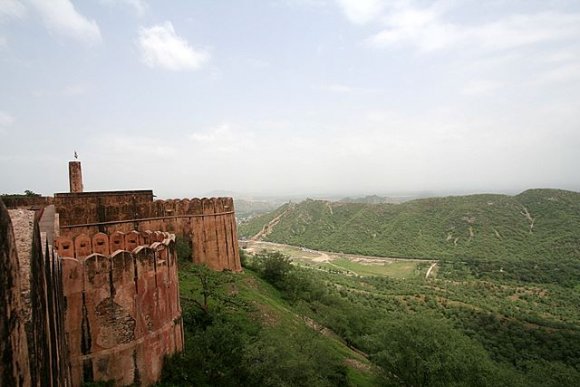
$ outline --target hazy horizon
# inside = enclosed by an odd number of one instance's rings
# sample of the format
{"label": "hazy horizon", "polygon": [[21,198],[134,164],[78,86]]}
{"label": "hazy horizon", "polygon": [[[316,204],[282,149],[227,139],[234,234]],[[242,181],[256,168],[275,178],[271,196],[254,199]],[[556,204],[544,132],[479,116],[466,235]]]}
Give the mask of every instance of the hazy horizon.
{"label": "hazy horizon", "polygon": [[515,194],[530,188],[555,188],[580,191],[580,3],[572,0],[538,1],[291,0],[228,2],[177,2],[130,0],[71,1],[7,0],[0,2],[0,134],[0,193],[20,193],[27,189],[47,195],[68,190],[68,163],[76,150],[82,162],[85,190],[153,189],[160,198],[204,196],[217,190],[264,197],[333,196],[493,193]]}

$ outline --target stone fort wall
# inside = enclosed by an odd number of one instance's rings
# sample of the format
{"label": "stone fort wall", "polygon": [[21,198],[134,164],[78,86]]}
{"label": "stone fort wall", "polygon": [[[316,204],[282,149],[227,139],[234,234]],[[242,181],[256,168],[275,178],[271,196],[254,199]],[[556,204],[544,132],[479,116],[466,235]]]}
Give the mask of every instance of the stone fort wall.
{"label": "stone fort wall", "polygon": [[166,200],[153,200],[153,194],[151,190],[135,191],[89,192],[55,194],[54,201],[59,217],[61,236],[74,236],[82,233],[86,234],[105,233],[152,230],[157,230],[169,232],[186,237],[191,245],[193,262],[206,265],[212,269],[220,271],[224,270],[241,271],[234,205],[232,198],[202,198]]}
{"label": "stone fort wall", "polygon": [[157,381],[160,375],[164,356],[183,350],[183,331],[179,298],[175,235],[163,232],[138,232],[86,235],[82,234],[72,238],[65,236],[55,238],[53,250],[46,232],[40,232],[39,222],[41,213],[20,209],[8,211],[0,200],[0,355],[0,386],[78,386],[91,381],[112,381],[117,385],[150,385]]}
{"label": "stone fort wall", "polygon": [[53,386],[70,385],[70,370],[63,322],[64,300],[62,289],[60,261],[41,237],[38,224],[38,214],[33,211],[23,210],[7,210],[0,199],[0,352],[2,356],[0,363],[0,385],[13,386]]}
{"label": "stone fort wall", "polygon": [[183,350],[183,331],[179,298],[175,236],[168,233],[134,231],[126,234],[117,231],[109,235],[100,232],[91,236],[82,234],[72,238],[64,236],[55,239],[55,247],[62,260],[63,291],[67,306],[64,318],[64,324],[68,337],[72,381],[74,385],[89,381],[114,381],[116,385],[150,385],[160,377],[164,356]]}

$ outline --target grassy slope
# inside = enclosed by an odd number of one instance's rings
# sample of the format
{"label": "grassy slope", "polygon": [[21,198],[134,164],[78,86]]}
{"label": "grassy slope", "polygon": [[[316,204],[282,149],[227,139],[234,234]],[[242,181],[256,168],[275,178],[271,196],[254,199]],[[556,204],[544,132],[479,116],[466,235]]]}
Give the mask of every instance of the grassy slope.
{"label": "grassy slope", "polygon": [[272,212],[257,216],[248,222],[241,224],[238,229],[243,230],[243,233],[239,232],[241,236],[251,237],[255,235],[262,230],[262,228],[276,217],[284,212],[288,207],[288,202]]}
{"label": "grassy slope", "polygon": [[[432,258],[452,258],[473,257],[492,259],[508,255],[521,258],[548,254],[580,256],[580,234],[580,193],[555,190],[530,190],[516,196],[498,195],[477,195],[424,199],[416,200],[397,205],[387,204],[374,205],[334,203],[322,201],[307,200],[296,206],[287,213],[266,240],[325,250],[383,256],[398,256]],[[239,227],[241,235],[251,235],[270,218],[275,217],[273,213]],[[534,232],[530,233],[530,222],[523,213],[525,206],[534,219]]]}
{"label": "grassy slope", "polygon": [[[265,329],[270,329],[276,334],[284,334],[289,335],[293,332],[306,326],[306,320],[281,297],[280,292],[251,271],[247,270],[242,273],[236,274],[235,288],[230,289],[242,300],[251,303],[255,309],[253,318],[260,320]],[[348,348],[343,341],[333,335],[325,335],[320,338],[325,340],[326,344],[339,358],[343,359],[348,368],[348,378],[352,386],[373,386],[375,375],[370,369],[370,362],[364,357]],[[180,270],[180,292],[182,296],[189,297],[193,291],[199,290],[199,282],[196,277],[186,270]]]}

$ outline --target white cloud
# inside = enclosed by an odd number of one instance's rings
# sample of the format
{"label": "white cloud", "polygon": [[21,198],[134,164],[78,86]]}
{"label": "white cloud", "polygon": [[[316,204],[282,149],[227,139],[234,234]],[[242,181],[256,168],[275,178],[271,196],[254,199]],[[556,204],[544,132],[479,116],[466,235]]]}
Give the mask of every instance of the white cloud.
{"label": "white cloud", "polygon": [[580,14],[568,14],[552,12],[537,13],[539,14],[518,15],[506,18],[493,23],[475,27],[471,29],[465,27],[465,30],[472,39],[479,42],[482,47],[492,49],[506,49],[546,42],[580,38]]}
{"label": "white cloud", "polygon": [[367,88],[350,86],[345,84],[339,83],[332,83],[330,84],[325,84],[320,86],[320,90],[341,94],[360,93],[375,93],[380,91],[379,89]]}
{"label": "white cloud", "polygon": [[119,4],[127,6],[132,8],[136,12],[138,16],[143,17],[147,11],[148,7],[148,6],[146,2],[142,0],[100,0],[104,3],[110,5],[114,5]]}
{"label": "white cloud", "polygon": [[16,0],[2,0],[0,3],[0,20],[4,19],[15,18],[22,18],[26,13],[26,9],[22,3]]}
{"label": "white cloud", "polygon": [[89,88],[87,85],[83,84],[73,84],[67,86],[62,90],[62,94],[66,96],[77,96],[86,94]]}
{"label": "white cloud", "polygon": [[265,69],[271,66],[271,63],[265,60],[257,58],[249,58],[245,59],[245,61],[249,66],[258,69]]}
{"label": "white cloud", "polygon": [[328,0],[280,0],[276,2],[273,4],[294,7],[317,8],[323,7],[327,5]]}
{"label": "white cloud", "polygon": [[14,121],[15,120],[14,117],[7,113],[3,111],[0,111],[0,126],[10,126]]}
{"label": "white cloud", "polygon": [[381,16],[384,6],[384,2],[380,0],[337,0],[338,4],[347,18],[353,23],[358,24],[364,24],[374,20]]}
{"label": "white cloud", "polygon": [[203,66],[210,58],[210,54],[204,50],[192,48],[186,40],[177,35],[171,22],[167,22],[148,28],[141,28],[139,34],[139,45],[141,52],[143,62],[148,66],[153,68],[158,67],[174,71],[183,70],[195,70]]}
{"label": "white cloud", "polygon": [[95,20],[89,20],[77,11],[72,3],[68,0],[53,0],[49,1],[43,0],[31,0],[31,3],[40,14],[46,26],[51,32],[87,43],[97,43],[101,41],[101,35],[100,30]]}
{"label": "white cloud", "polygon": [[335,84],[326,85],[322,86],[322,89],[328,91],[338,93],[349,93],[355,90],[351,87],[343,84],[339,84],[335,83]]}
{"label": "white cloud", "polygon": [[488,50],[505,50],[548,42],[580,39],[580,14],[569,13],[545,12],[533,14],[523,14],[505,17],[496,21],[477,25],[463,25],[447,20],[445,16],[449,9],[441,3],[435,3],[427,7],[417,7],[410,3],[403,6],[391,7],[382,18],[386,27],[382,30],[368,38],[367,42],[372,46],[383,47],[406,45],[413,46],[419,50],[425,52],[459,47],[471,49]]}
{"label": "white cloud", "polygon": [[131,136],[124,134],[117,134],[113,135],[107,134],[96,142],[99,147],[106,147],[108,152],[116,155],[122,160],[156,160],[156,158],[169,159],[173,159],[178,153],[177,147],[169,143],[163,138],[158,138],[138,136]]}
{"label": "white cloud", "polygon": [[83,83],[73,83],[75,84],[70,84],[60,89],[38,89],[31,92],[34,97],[48,97],[63,96],[68,97],[72,96],[74,97],[86,94],[90,91],[91,87],[89,84]]}
{"label": "white cloud", "polygon": [[0,36],[0,48],[8,46],[7,45],[7,41],[5,37],[4,36]]}
{"label": "white cloud", "polygon": [[493,92],[501,88],[504,85],[500,82],[491,80],[475,80],[467,83],[463,89],[462,94],[470,96],[475,96],[488,95],[493,94]]}
{"label": "white cloud", "polygon": [[229,153],[247,151],[254,147],[254,135],[253,133],[241,130],[234,130],[230,124],[225,123],[210,129],[204,132],[200,132],[194,133],[189,136],[190,140],[199,145],[203,151],[214,153],[212,152]]}
{"label": "white cloud", "polygon": [[569,82],[580,81],[580,63],[571,63],[573,64],[568,64],[549,70],[542,74],[536,79],[536,83],[543,84],[547,83],[564,82]]}
{"label": "white cloud", "polygon": [[15,121],[14,117],[6,112],[0,110],[0,133],[4,133],[6,127],[11,126],[14,122]]}

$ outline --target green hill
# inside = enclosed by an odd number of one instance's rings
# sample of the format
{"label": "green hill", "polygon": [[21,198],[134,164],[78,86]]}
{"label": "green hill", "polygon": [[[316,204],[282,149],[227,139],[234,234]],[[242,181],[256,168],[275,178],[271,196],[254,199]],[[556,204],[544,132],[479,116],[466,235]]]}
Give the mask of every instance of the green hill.
{"label": "green hill", "polygon": [[376,371],[366,356],[349,347],[343,339],[307,316],[307,311],[301,309],[284,298],[284,294],[250,270],[240,273],[214,272],[204,267],[182,260],[179,268],[181,303],[183,310],[185,352],[165,361],[161,386],[181,386],[186,385],[209,386],[256,386],[305,385],[328,386],[340,385],[351,386],[375,386]]}
{"label": "green hill", "polygon": [[538,282],[555,282],[574,286],[580,276],[580,193],[568,191],[547,189],[533,189],[515,196],[487,194],[420,199],[398,204],[363,204],[307,200],[292,206],[285,205],[272,213],[264,215],[240,226],[240,235],[247,237],[254,235],[266,224],[277,216],[283,214],[264,240],[322,250],[380,256],[440,259],[447,264],[443,273],[450,275],[455,270],[466,270],[476,276],[489,276]]}

